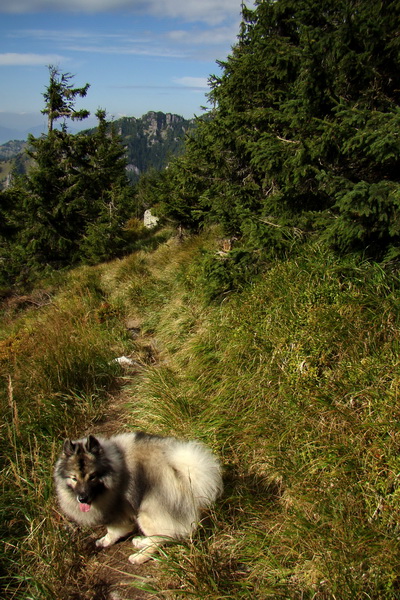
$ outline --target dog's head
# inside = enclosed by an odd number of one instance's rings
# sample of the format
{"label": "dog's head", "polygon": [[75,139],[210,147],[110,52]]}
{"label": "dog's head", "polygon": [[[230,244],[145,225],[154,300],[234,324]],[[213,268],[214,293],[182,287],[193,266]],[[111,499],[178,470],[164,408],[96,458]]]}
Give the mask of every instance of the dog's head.
{"label": "dog's head", "polygon": [[91,508],[92,504],[105,490],[104,478],[107,474],[108,463],[105,457],[104,451],[101,444],[98,439],[91,435],[86,438],[79,441],[65,440],[63,447],[63,451],[62,458],[60,462],[59,472],[65,482],[68,489],[74,494],[82,512],[88,512]]}

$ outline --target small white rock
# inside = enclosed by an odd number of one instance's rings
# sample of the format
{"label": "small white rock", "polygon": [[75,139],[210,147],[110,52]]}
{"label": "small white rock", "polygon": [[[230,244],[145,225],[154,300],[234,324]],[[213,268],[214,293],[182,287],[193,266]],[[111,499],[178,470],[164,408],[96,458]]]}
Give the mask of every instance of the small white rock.
{"label": "small white rock", "polygon": [[126,365],[133,366],[137,363],[130,358],[125,356],[122,356],[117,358],[116,357],[115,361],[122,365]]}

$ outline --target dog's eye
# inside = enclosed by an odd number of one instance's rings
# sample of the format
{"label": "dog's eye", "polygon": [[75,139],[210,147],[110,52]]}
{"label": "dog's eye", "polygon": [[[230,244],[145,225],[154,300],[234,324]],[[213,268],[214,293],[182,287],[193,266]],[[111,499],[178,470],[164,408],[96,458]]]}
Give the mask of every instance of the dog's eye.
{"label": "dog's eye", "polygon": [[95,473],[91,473],[93,474],[90,474],[88,478],[90,482],[91,481],[92,481],[97,478],[97,475]]}
{"label": "dog's eye", "polygon": [[76,482],[77,482],[77,478],[75,476],[71,475],[70,474],[69,478],[71,481]]}

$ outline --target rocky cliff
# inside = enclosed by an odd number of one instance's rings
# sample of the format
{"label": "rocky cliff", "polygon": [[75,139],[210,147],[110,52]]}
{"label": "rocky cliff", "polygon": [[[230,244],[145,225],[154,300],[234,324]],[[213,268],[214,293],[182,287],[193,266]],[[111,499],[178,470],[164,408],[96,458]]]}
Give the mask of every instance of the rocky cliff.
{"label": "rocky cliff", "polygon": [[151,168],[160,170],[166,166],[171,158],[183,150],[185,135],[194,125],[194,120],[187,120],[180,116],[175,114],[150,111],[139,119],[132,117],[125,117],[114,122],[127,150],[128,168],[128,173],[133,180]]}
{"label": "rocky cliff", "polygon": [[[135,183],[141,174],[152,168],[162,170],[168,163],[170,159],[183,151],[185,135],[194,125],[194,120],[187,120],[175,114],[151,111],[139,118],[131,117],[124,117],[114,121],[113,125],[125,145],[128,165],[127,172],[130,179]],[[4,185],[5,181],[11,170],[17,168],[17,172],[23,172],[28,163],[24,158],[23,149],[27,142],[22,141],[14,141],[0,146],[0,186]],[[89,134],[95,130],[87,130]]]}

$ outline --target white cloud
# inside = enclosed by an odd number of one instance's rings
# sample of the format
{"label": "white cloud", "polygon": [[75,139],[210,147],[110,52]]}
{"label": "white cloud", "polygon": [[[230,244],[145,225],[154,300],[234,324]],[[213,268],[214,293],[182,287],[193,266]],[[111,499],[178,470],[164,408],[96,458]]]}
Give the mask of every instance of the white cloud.
{"label": "white cloud", "polygon": [[225,45],[234,43],[236,37],[238,32],[238,27],[236,21],[235,24],[231,26],[221,27],[216,27],[208,29],[197,30],[173,30],[167,33],[167,38],[173,42],[188,45],[204,45],[208,46]]}
{"label": "white cloud", "polygon": [[209,88],[208,83],[208,79],[204,77],[196,77],[187,76],[183,77],[174,79],[174,82],[179,84],[185,87],[201,91],[207,90]]}
{"label": "white cloud", "polygon": [[99,44],[100,45],[90,44],[74,45],[69,45],[66,49],[76,52],[83,53],[87,52],[92,53],[126,55],[131,55],[153,57],[176,58],[183,58],[184,56],[182,52],[178,52],[171,49],[143,46],[130,45],[120,46],[105,45]]}
{"label": "white cloud", "polygon": [[57,44],[61,52],[71,51],[80,53],[117,54],[158,57],[179,58],[185,57],[187,53],[180,48],[174,48],[169,39],[165,40],[157,34],[141,34],[137,36],[123,33],[117,34],[111,34],[86,30],[60,30],[28,29],[11,33],[10,37],[36,40],[50,42],[53,46]]}
{"label": "white cloud", "polygon": [[213,26],[228,19],[238,19],[240,16],[240,10],[241,4],[240,0],[186,0],[182,1],[178,0],[149,0],[148,4],[151,13],[159,16],[163,15],[188,21],[201,21]]}
{"label": "white cloud", "polygon": [[119,42],[128,39],[133,42],[144,42],[148,44],[149,40],[143,36],[139,38],[133,38],[124,34],[113,33],[95,32],[83,29],[62,30],[54,29],[24,29],[8,33],[8,37],[21,38],[25,38],[29,37],[36,40],[45,41],[49,41],[53,43],[64,44],[70,44],[80,42],[97,43],[102,44],[106,42]]}
{"label": "white cloud", "polygon": [[29,39],[35,42],[49,42],[62,53],[71,51],[79,53],[118,54],[170,58],[189,58],[197,60],[214,59],[218,53],[217,48],[222,48],[225,56],[226,49],[234,42],[237,29],[235,25],[231,27],[216,27],[206,28],[196,27],[189,31],[184,29],[162,32],[129,32],[109,33],[80,29],[59,30],[55,29],[32,29],[16,30],[8,33],[8,38],[23,39]]}
{"label": "white cloud", "polygon": [[[200,21],[212,25],[220,24],[227,19],[233,19],[237,20],[240,16],[241,0],[120,0],[69,0],[66,4],[65,0],[0,0],[0,13],[14,13],[18,14],[44,12],[79,12],[94,13],[128,11],[160,17],[168,17],[177,18],[187,21]],[[252,1],[246,3],[252,5]]]}
{"label": "white cloud", "polygon": [[0,66],[40,66],[40,67],[61,62],[65,62],[65,58],[58,55],[25,53],[2,53],[0,56]]}

